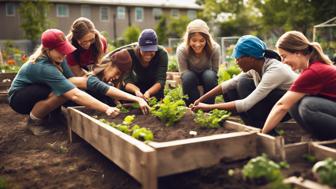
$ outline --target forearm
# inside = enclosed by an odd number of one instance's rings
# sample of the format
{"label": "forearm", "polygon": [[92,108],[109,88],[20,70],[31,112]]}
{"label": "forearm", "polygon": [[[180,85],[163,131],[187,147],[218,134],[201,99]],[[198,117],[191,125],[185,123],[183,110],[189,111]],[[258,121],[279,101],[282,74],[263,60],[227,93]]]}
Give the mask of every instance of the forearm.
{"label": "forearm", "polygon": [[153,86],[146,91],[147,92],[151,95],[153,95],[157,93],[161,90],[162,87],[160,83],[155,83]]}
{"label": "forearm", "polygon": [[217,86],[205,94],[199,98],[199,101],[202,102],[207,100],[208,99],[219,95],[222,94],[222,90],[221,85],[219,85]]}
{"label": "forearm", "polygon": [[131,93],[135,94],[136,91],[140,91],[140,89],[135,85],[131,83],[127,83],[125,87],[126,91],[130,92]]}
{"label": "forearm", "polygon": [[283,105],[277,103],[272,109],[270,113],[267,118],[262,130],[262,133],[267,133],[269,132],[276,127],[279,122],[281,121],[288,111],[287,109],[283,107]]}
{"label": "forearm", "polygon": [[106,94],[107,96],[112,97],[119,100],[133,101],[137,101],[138,97],[135,96],[121,90],[114,87],[110,87]]}
{"label": "forearm", "polygon": [[235,102],[233,101],[229,102],[223,103],[212,104],[208,104],[209,108],[212,109],[228,110],[235,110]]}
{"label": "forearm", "polygon": [[106,111],[109,107],[109,106],[101,102],[90,95],[78,89],[74,89],[70,91],[64,94],[64,95],[67,99],[71,100],[80,105],[82,105],[88,108],[96,110],[102,112],[106,112]]}

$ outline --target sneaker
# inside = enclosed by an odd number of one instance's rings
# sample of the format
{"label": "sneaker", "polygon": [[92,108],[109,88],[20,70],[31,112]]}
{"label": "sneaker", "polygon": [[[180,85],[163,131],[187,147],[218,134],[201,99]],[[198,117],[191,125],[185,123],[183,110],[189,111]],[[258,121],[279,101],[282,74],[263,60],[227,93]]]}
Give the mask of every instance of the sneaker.
{"label": "sneaker", "polygon": [[63,109],[62,111],[60,108],[60,110],[54,111],[49,114],[49,120],[48,120],[51,126],[52,125],[54,127],[58,127],[67,126],[67,121],[66,114]]}
{"label": "sneaker", "polygon": [[37,121],[33,120],[30,118],[28,118],[27,125],[26,124],[28,131],[30,131],[33,135],[38,136],[40,136],[48,134],[52,131],[48,129],[44,126],[44,124],[45,126],[44,121]]}

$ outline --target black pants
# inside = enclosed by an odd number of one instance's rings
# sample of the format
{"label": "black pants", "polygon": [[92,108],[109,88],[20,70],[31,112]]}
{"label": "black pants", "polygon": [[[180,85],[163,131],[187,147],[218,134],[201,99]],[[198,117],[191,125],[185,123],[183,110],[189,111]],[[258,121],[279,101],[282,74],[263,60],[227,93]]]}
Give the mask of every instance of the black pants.
{"label": "black pants", "polygon": [[[200,98],[200,94],[198,90],[198,85],[202,85],[204,89],[204,93],[206,93],[218,85],[216,72],[208,69],[200,73],[197,73],[192,71],[188,71],[184,72],[181,79],[182,79],[182,83],[183,91],[184,94],[188,95],[188,99],[186,99],[186,104],[188,105],[192,103],[199,98]],[[210,104],[214,104],[215,100],[215,97],[211,98],[203,102]]]}
{"label": "black pants", "polygon": [[14,93],[9,104],[12,109],[17,112],[21,114],[29,114],[37,102],[47,99],[50,93],[51,93],[51,89],[49,86],[41,84],[33,84],[20,89]]}
{"label": "black pants", "polygon": [[[278,89],[275,89],[269,93],[264,99],[260,101],[247,111],[238,113],[239,115],[246,125],[250,125],[258,128],[262,128],[268,116],[268,115],[275,104],[287,91]],[[250,78],[242,78],[238,81],[238,85],[237,89],[231,90],[224,94],[224,100],[227,102],[246,98],[246,97],[254,91],[256,87],[255,86],[254,81]],[[286,121],[290,119],[291,118],[289,114],[287,113],[285,117],[284,117],[282,121]]]}

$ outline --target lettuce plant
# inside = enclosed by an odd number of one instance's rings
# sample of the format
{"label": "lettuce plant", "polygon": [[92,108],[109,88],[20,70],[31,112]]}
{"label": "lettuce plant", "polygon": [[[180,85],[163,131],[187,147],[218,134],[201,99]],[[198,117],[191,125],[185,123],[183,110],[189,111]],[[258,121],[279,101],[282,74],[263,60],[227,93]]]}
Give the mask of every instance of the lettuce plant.
{"label": "lettuce plant", "polygon": [[225,120],[230,116],[230,113],[228,111],[215,109],[207,113],[203,112],[202,110],[198,110],[194,119],[194,121],[200,125],[201,127],[208,128],[218,128],[220,127],[220,123]]}

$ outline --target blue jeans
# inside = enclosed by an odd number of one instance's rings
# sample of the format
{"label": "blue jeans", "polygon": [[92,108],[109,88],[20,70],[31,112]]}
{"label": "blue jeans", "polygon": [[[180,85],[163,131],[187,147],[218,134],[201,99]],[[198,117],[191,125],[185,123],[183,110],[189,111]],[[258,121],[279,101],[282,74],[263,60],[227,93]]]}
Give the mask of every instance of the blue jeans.
{"label": "blue jeans", "polygon": [[322,139],[329,139],[336,138],[336,102],[321,97],[311,96],[305,96],[290,109],[290,113],[292,117],[296,120],[298,124],[304,128],[307,131],[311,133],[316,137]]}
{"label": "blue jeans", "polygon": [[[268,116],[268,115],[275,104],[286,92],[285,90],[275,89],[274,89],[263,99],[254,105],[252,108],[245,112],[240,112],[238,113],[241,118],[246,125],[248,125],[259,128],[262,128]],[[249,95],[256,89],[254,82],[251,78],[242,78],[238,81],[238,85],[236,89],[230,90],[226,93],[224,94],[224,98],[225,102],[227,102],[246,98]],[[290,115],[286,114],[282,121],[286,121],[290,119]]]}
{"label": "blue jeans", "polygon": [[[217,80],[217,73],[212,70],[208,69],[200,73],[197,73],[189,70],[183,73],[181,78],[182,80],[183,93],[187,95],[188,95],[188,99],[186,100],[186,104],[188,105],[192,103],[200,97],[200,94],[197,87],[198,85],[202,85],[204,89],[204,93],[205,93],[216,87],[218,83]],[[211,98],[204,102],[206,103],[213,104],[215,101],[215,97]]]}

